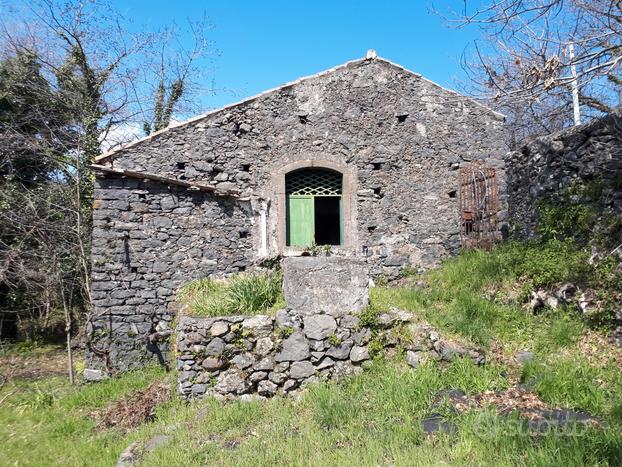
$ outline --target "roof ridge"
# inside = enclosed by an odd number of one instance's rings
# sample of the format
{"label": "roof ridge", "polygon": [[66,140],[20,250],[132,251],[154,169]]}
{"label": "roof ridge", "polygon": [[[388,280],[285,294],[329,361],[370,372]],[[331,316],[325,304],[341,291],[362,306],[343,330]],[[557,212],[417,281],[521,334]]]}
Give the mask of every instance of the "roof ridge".
{"label": "roof ridge", "polygon": [[437,83],[422,76],[421,74],[408,69],[403,66],[384,58],[378,56],[374,56],[369,58],[366,57],[347,61],[341,64],[311,75],[304,76],[269,89],[254,95],[224,106],[210,110],[204,113],[183,121],[172,124],[160,130],[154,132],[144,137],[131,142],[108,151],[94,159],[94,163],[98,164],[105,161],[118,153],[148,141],[156,137],[173,129],[182,127],[209,117],[216,114],[256,100],[273,92],[287,88],[308,80],[322,76],[358,63],[371,62],[376,61],[384,63],[418,77],[446,91],[471,101],[485,110],[497,116],[498,118],[505,119],[505,115],[493,110],[471,97],[463,95],[453,90],[444,87]]}

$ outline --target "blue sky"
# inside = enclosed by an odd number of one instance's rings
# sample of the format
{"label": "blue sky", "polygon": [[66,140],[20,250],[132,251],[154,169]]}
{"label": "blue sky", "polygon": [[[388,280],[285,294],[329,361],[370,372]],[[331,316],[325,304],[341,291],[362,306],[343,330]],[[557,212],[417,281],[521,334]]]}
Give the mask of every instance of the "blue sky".
{"label": "blue sky", "polygon": [[[465,78],[460,65],[460,57],[468,43],[476,37],[477,31],[452,29],[442,19],[429,11],[430,2],[426,0],[394,1],[344,0],[288,1],[280,0],[260,1],[244,0],[230,1],[166,0],[113,0],[118,9],[137,24],[145,25],[148,29],[160,27],[172,21],[182,24],[189,18],[199,18],[205,12],[213,26],[210,37],[219,53],[206,64],[209,74],[207,82],[217,90],[215,94],[206,96],[202,104],[205,109],[219,107],[303,76],[313,74],[352,59],[363,57],[368,49],[375,48],[379,55],[413,70],[442,85],[455,89]],[[439,1],[435,3],[460,9],[463,1]]]}

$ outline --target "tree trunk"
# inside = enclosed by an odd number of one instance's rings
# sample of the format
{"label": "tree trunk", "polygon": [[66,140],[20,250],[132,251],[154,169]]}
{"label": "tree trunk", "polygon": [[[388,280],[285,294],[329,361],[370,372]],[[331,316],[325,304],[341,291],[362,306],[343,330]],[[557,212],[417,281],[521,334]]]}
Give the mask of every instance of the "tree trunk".
{"label": "tree trunk", "polygon": [[75,383],[73,362],[73,358],[71,346],[71,318],[70,314],[65,307],[66,319],[66,340],[68,359],[68,370],[70,385]]}
{"label": "tree trunk", "polygon": [[68,359],[68,372],[70,384],[72,385],[75,383],[73,362],[73,358],[71,344],[71,330],[72,320],[70,308],[67,303],[66,297],[64,289],[64,285],[61,280],[60,285],[61,293],[65,315],[65,321],[66,343]]}

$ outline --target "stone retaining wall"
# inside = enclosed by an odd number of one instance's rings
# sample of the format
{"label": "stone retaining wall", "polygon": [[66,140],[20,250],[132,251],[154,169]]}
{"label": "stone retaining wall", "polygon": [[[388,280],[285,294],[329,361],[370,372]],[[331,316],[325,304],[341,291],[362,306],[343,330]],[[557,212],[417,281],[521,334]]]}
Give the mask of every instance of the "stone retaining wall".
{"label": "stone retaining wall", "polygon": [[413,314],[397,310],[380,314],[367,326],[361,325],[361,317],[355,314],[345,314],[337,318],[327,314],[307,315],[299,322],[299,315],[281,309],[275,316],[235,316],[208,318],[185,316],[179,319],[177,327],[177,366],[179,378],[178,393],[186,399],[207,395],[229,397],[253,394],[265,397],[288,393],[312,382],[340,378],[360,372],[371,358],[371,354],[384,348],[394,355],[400,350],[406,351],[406,362],[414,368],[428,358],[448,362],[458,357],[472,358],[478,364],[484,364],[484,354],[443,338],[428,324],[414,322]]}
{"label": "stone retaining wall", "polygon": [[262,396],[272,396],[280,392],[288,392],[310,382],[353,373],[360,370],[360,365],[369,358],[368,344],[372,334],[366,329],[357,330],[359,319],[351,315],[346,315],[338,320],[328,315],[319,315],[305,319],[303,329],[295,329],[288,313],[283,310],[274,318],[269,316],[204,318],[182,317],[177,328],[177,341],[179,380],[179,392],[187,398],[205,394],[224,394],[238,395],[255,392]]}

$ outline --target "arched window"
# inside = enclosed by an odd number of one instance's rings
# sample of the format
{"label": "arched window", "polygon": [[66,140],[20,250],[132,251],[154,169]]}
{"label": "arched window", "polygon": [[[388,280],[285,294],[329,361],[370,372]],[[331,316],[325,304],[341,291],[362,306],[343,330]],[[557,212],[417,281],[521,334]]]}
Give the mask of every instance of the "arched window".
{"label": "arched window", "polygon": [[342,174],[333,170],[317,168],[305,168],[288,173],[285,178],[286,192],[286,239],[287,246],[342,245]]}

